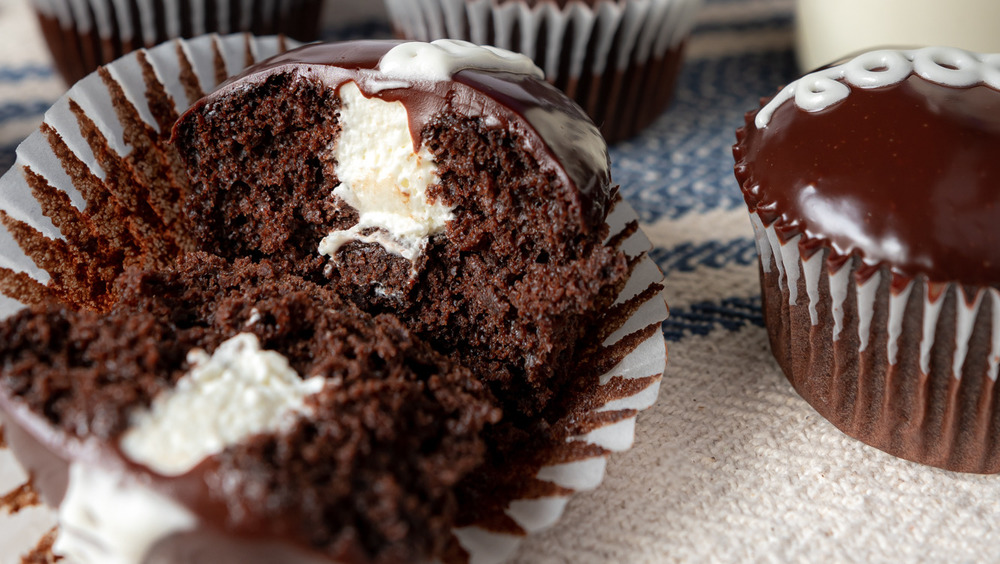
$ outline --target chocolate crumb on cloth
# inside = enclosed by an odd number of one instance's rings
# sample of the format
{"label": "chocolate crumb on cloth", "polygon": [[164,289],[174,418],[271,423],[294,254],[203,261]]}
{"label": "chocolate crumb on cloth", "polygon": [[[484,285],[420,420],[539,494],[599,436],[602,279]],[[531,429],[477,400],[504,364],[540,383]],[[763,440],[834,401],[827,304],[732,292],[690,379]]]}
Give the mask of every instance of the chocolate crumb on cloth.
{"label": "chocolate crumb on cloth", "polygon": [[[434,535],[428,550],[446,561],[500,561],[515,550],[521,538],[558,520],[569,494],[598,486],[609,453],[629,448],[632,440],[632,420],[655,400],[664,361],[663,340],[658,328],[667,311],[659,292],[662,275],[645,253],[650,244],[638,229],[635,212],[609,189],[604,144],[584,146],[590,162],[599,162],[597,174],[572,175],[561,170],[560,158],[580,166],[579,153],[558,152],[528,118],[486,114],[480,125],[502,154],[543,164],[537,171],[525,164],[525,173],[563,183],[557,205],[547,202],[539,210],[523,197],[522,234],[508,222],[496,232],[514,241],[503,247],[521,262],[500,265],[503,270],[526,269],[523,295],[544,304],[551,298],[564,311],[560,338],[550,340],[561,353],[537,350],[549,362],[561,354],[571,366],[532,366],[535,376],[487,380],[495,394],[510,394],[499,402],[505,418],[480,435],[486,444],[483,463],[450,491],[456,497],[448,532]],[[161,272],[168,269],[157,249],[164,247],[143,240],[143,227],[121,221],[129,215],[118,210],[95,222],[98,199],[86,200],[84,191],[125,209],[115,191],[134,205],[143,200],[160,220],[178,251],[205,241],[191,228],[190,213],[175,214],[169,221],[170,201],[161,191],[197,190],[196,183],[176,178],[178,151],[165,143],[170,117],[196,95],[213,90],[218,79],[241,70],[249,56],[284,48],[278,41],[247,36],[207,37],[134,53],[75,86],[47,115],[45,125],[59,135],[32,135],[18,152],[21,158],[17,166],[0,180],[5,189],[28,195],[28,206],[4,207],[29,236],[14,240],[0,231],[0,251],[11,280],[24,276],[38,292],[17,295],[23,302],[48,303],[53,296],[64,297],[68,315],[113,317],[123,303],[93,299],[95,282],[122,289],[125,272]],[[68,221],[52,220],[31,207],[50,197],[26,184],[23,174],[36,174],[75,209],[64,215],[91,222],[94,240],[126,233],[135,244],[130,264],[81,277],[55,276],[33,263],[47,254],[66,265],[101,264],[102,247],[74,240]],[[316,261],[290,262],[300,248],[289,244],[287,253],[266,257],[255,251],[246,253],[258,261],[266,258],[282,273],[296,273],[356,300],[375,316],[394,315],[399,304],[365,286],[364,270],[357,269],[357,280],[338,285],[333,278],[340,258],[320,255],[329,264],[316,268]],[[351,225],[371,220],[361,212],[353,215],[329,192],[327,202],[337,202],[337,223],[315,231],[319,237],[308,247],[317,253],[322,240],[331,235],[361,236],[375,242],[362,252],[399,265],[391,253],[378,253],[387,242],[391,248],[394,235],[376,234],[377,226]],[[405,275],[384,279],[402,297],[424,284],[427,273],[441,267],[419,259],[404,265]],[[596,273],[596,283],[582,283],[564,292],[554,278],[545,278],[545,268],[595,281],[586,265],[607,261],[610,266]],[[171,171],[174,182],[160,185],[150,182],[154,176],[133,170],[154,158],[156,170]],[[498,293],[479,288],[475,307],[494,315]],[[556,131],[577,127],[580,113],[564,113],[565,109],[545,107],[566,123],[555,122]],[[562,221],[567,233],[543,233],[527,221]],[[463,344],[431,343],[455,360],[467,362],[457,351]],[[124,404],[117,417],[96,419],[104,430],[121,428]],[[412,153],[418,146],[405,128],[399,145]],[[401,245],[418,256],[440,243]],[[536,397],[521,398],[504,386],[541,391]],[[580,198],[573,181],[594,190],[595,199]],[[493,185],[488,172],[477,177],[487,195]],[[453,254],[484,253],[485,243]],[[478,284],[482,265],[464,279]],[[534,319],[545,322],[544,308],[529,311]],[[356,241],[345,241],[331,252],[350,250]],[[519,198],[498,199],[497,210]],[[402,314],[401,321],[432,334]],[[429,192],[436,196],[447,192],[435,184]],[[530,334],[553,329],[540,324]],[[505,80],[519,79],[504,72],[496,73]],[[475,138],[475,127],[459,130]],[[535,233],[550,247],[530,240]],[[19,305],[3,301],[8,313]],[[128,180],[141,188],[128,193]],[[540,82],[547,96],[557,92]],[[491,111],[503,105],[479,106]],[[145,390],[147,402],[155,390]]]}
{"label": "chocolate crumb on cloth", "polygon": [[795,81],[747,116],[734,150],[737,176],[750,210],[759,250],[764,311],[774,355],[797,391],[821,414],[850,435],[897,456],[951,470],[986,473],[1000,472],[1000,412],[996,382],[1000,352],[1000,183],[997,150],[1000,133],[1000,77],[996,55],[979,55],[952,48],[927,48],[910,51],[882,50],[863,54],[843,64],[821,70]]}

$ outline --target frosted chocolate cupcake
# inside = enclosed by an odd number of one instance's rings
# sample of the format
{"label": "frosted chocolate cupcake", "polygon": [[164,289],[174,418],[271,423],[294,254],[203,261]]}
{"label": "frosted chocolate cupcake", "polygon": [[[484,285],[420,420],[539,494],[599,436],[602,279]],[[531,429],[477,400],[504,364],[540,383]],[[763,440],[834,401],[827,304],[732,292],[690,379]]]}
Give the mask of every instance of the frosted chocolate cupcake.
{"label": "frosted chocolate cupcake", "polygon": [[[244,75],[242,98],[231,81],[200,107],[224,108],[256,143],[244,145],[256,158],[230,160],[267,174],[229,185],[189,178],[167,138],[181,111],[252,61],[285,51],[285,41],[238,34],[178,40],[129,54],[75,84],[46,114],[43,125],[18,148],[18,162],[0,180],[0,319],[16,315],[8,327],[39,346],[10,348],[11,357],[45,357],[6,373],[0,399],[6,442],[31,466],[31,453],[49,453],[54,470],[88,462],[109,463],[97,502],[131,491],[155,503],[147,517],[177,517],[165,535],[119,535],[120,511],[75,538],[85,543],[97,537],[129,550],[135,562],[152,562],[184,544],[222,540],[222,552],[198,552],[207,561],[355,561],[499,561],[516,550],[520,540],[555,523],[573,492],[599,486],[609,454],[631,447],[635,416],[655,401],[666,356],[660,326],[667,313],[657,270],[635,213],[609,183],[607,155],[596,127],[524,58],[458,44],[445,59],[460,66],[411,68],[406,54],[434,47],[367,42],[289,52]],[[376,366],[405,364],[410,374],[386,399],[406,413],[397,427],[379,425],[350,439],[383,470],[417,464],[401,474],[419,482],[413,496],[397,496],[391,480],[374,477],[378,485],[349,490],[371,510],[348,515],[350,501],[319,502],[326,488],[339,488],[310,434],[281,425],[210,456],[205,465],[235,469],[212,475],[240,490],[200,496],[192,474],[169,476],[122,450],[134,414],[154,412],[158,397],[174,397],[195,367],[239,349],[256,354],[249,331],[264,350],[283,355],[304,385],[316,374],[302,359],[368,358]],[[478,291],[480,307],[500,309],[505,299],[526,307],[521,316],[546,316],[545,302],[583,309],[558,327],[507,326],[491,336],[474,324],[450,329],[495,339],[497,352],[532,369],[540,394],[509,392],[475,415],[487,386],[504,391],[503,371],[465,365],[477,343],[458,351],[419,336],[412,318],[392,306],[396,299],[415,295],[414,307],[431,315],[418,297],[443,281],[428,279],[430,257],[464,259],[467,269],[451,288],[452,305]],[[423,192],[414,182],[398,186],[412,204],[448,205],[443,228],[410,238],[363,205],[366,178],[352,175],[343,152],[366,128],[364,117],[390,117],[369,154],[384,155],[385,142],[439,173]],[[205,275],[180,277],[204,296],[194,300],[134,272],[166,272],[183,251],[213,241],[215,251],[238,265],[249,256],[307,293],[273,285],[247,269],[258,288],[236,289],[216,258],[205,261]],[[351,324],[347,299],[372,298],[361,314],[401,339],[376,342],[354,329],[337,356],[324,328],[309,329],[325,312]],[[398,356],[408,341],[426,343],[438,359],[475,378],[438,403],[461,421],[412,409],[450,373],[421,358]],[[23,528],[27,519],[0,511],[0,530],[39,542],[28,558],[54,558],[51,552],[78,554],[62,525],[45,535]],[[84,499],[53,488],[33,471],[16,498],[79,509]],[[423,443],[416,458],[389,457],[361,445],[394,435]],[[440,458],[428,434],[438,423],[464,425],[462,448]],[[44,325],[67,326],[105,370],[89,371],[80,346],[61,349]],[[325,434],[350,416],[325,390],[304,389],[309,406],[330,400]],[[237,137],[207,130],[202,152],[236,149]],[[240,240],[234,234],[261,235],[218,218],[242,216],[274,237]],[[249,521],[231,528],[210,514],[223,506]],[[213,237],[199,238],[188,222],[224,226]],[[76,445],[97,441],[96,459],[81,460]],[[377,403],[361,402],[365,421],[382,420]],[[89,374],[78,379],[44,362],[46,358]],[[214,194],[227,204],[189,215]],[[502,401],[505,417],[475,431]],[[518,411],[516,403],[544,403],[544,414]],[[155,508],[164,495],[182,510],[168,514]],[[256,188],[252,198],[225,197],[225,189],[246,190]],[[287,481],[275,451],[300,475]],[[608,260],[609,271],[587,270],[593,259]],[[530,271],[504,282],[503,275],[516,266]],[[478,65],[486,54],[508,70]],[[296,128],[311,119],[323,121],[307,133]],[[128,517],[125,524],[142,529],[149,520]],[[485,242],[449,252],[476,235]],[[126,364],[132,372],[148,370],[139,378],[121,378]],[[331,373],[330,386],[349,385],[348,379]],[[570,346],[565,336],[578,330],[586,334]],[[15,462],[0,455],[0,475]],[[14,445],[35,430],[27,449]],[[399,105],[423,111],[399,116]],[[511,352],[521,341],[531,356]],[[31,303],[37,314],[14,312]],[[94,488],[76,488],[94,501]],[[171,491],[167,482],[196,490]],[[278,344],[274,329],[291,338]],[[495,280],[507,285],[491,296]],[[395,434],[416,425],[422,432]],[[442,307],[441,317],[460,314]]]}
{"label": "frosted chocolate cupcake", "polygon": [[760,259],[764,311],[773,353],[797,391],[824,416],[848,434],[896,456],[952,470],[987,473],[1000,472],[1000,414],[996,382],[1000,352],[1000,190],[1000,58],[947,48],[927,48],[913,51],[874,51],[796,80],[748,116],[734,149],[736,171],[754,226]]}
{"label": "frosted chocolate cupcake", "polygon": [[52,54],[55,66],[68,84],[74,83],[99,66],[137,49],[152,46],[177,37],[194,37],[205,33],[247,31],[262,35],[283,34],[301,41],[316,40],[322,0],[206,0],[199,2],[160,0],[32,0],[37,13],[41,29]]}
{"label": "frosted chocolate cupcake", "polygon": [[397,35],[406,38],[427,41],[443,38],[465,39],[474,43],[492,45],[526,54],[543,69],[548,80],[564,91],[587,111],[609,143],[632,137],[665,110],[670,102],[685,43],[701,0],[433,0],[425,3],[408,0],[385,0]]}

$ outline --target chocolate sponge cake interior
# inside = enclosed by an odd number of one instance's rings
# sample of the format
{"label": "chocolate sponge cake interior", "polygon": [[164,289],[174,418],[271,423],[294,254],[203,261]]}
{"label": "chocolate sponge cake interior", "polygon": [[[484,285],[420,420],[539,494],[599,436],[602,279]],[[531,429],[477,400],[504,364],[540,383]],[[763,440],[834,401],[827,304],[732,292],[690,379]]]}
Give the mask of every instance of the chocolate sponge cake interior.
{"label": "chocolate sponge cake interior", "polygon": [[496,393],[523,414],[537,414],[562,383],[582,335],[628,277],[625,255],[602,244],[608,232],[604,220],[612,195],[606,146],[596,127],[575,104],[541,79],[541,73],[527,57],[457,41],[427,43],[370,42],[305,46],[252,68],[195,105],[175,125],[174,140],[187,160],[192,186],[185,213],[201,249],[230,259],[242,256],[272,260],[280,268],[332,287],[368,312],[394,312],[438,349],[453,355],[489,382]]}

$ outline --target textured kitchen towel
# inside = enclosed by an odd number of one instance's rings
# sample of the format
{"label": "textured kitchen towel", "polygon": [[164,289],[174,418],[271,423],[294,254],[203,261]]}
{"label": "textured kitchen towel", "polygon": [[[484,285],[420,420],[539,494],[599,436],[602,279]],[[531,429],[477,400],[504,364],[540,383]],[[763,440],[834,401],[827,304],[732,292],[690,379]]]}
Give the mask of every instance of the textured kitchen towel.
{"label": "textured kitchen towel", "polygon": [[[639,417],[634,448],[610,460],[604,482],[598,489],[575,496],[556,526],[525,541],[516,562],[1000,562],[1000,477],[954,474],[895,459],[841,434],[795,395],[771,357],[761,324],[756,259],[751,230],[732,171],[731,143],[745,111],[796,74],[792,52],[792,3],[788,0],[707,0],[702,11],[672,108],[645,133],[612,149],[613,173],[626,198],[639,212],[655,247],[652,254],[665,272],[672,317],[663,325],[670,356],[658,404]],[[0,0],[0,170],[14,161],[14,146],[40,122],[42,113],[62,92],[22,0]],[[0,564],[18,561],[12,555],[24,548],[0,532]],[[28,510],[19,517],[43,530],[50,524],[39,514]],[[18,476],[0,474],[0,495],[17,484]],[[356,27],[355,33],[387,32],[382,25]]]}

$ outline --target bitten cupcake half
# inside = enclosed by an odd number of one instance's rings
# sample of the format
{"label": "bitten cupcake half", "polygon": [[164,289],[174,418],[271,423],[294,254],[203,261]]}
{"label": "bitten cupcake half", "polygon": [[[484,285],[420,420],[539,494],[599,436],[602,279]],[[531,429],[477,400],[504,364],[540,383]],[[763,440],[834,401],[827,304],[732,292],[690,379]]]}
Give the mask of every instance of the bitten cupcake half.
{"label": "bitten cupcake half", "polygon": [[821,414],[846,433],[895,456],[951,470],[984,473],[1000,472],[1000,413],[996,381],[1000,362],[1000,148],[1000,58],[945,47],[913,50],[878,50],[815,72],[788,85],[748,115],[734,147],[735,171],[751,216],[759,254],[764,315],[774,356],[797,391]]}

